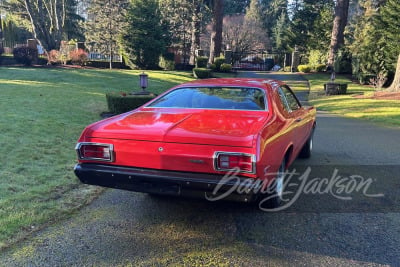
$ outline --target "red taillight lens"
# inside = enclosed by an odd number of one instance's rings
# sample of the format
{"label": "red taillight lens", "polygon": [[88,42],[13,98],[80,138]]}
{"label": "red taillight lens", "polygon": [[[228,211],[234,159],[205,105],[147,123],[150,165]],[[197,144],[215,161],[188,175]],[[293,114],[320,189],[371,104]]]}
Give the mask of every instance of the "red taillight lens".
{"label": "red taillight lens", "polygon": [[107,161],[113,161],[113,145],[109,144],[87,143],[78,143],[76,148],[78,155],[79,159],[84,160],[88,160]]}
{"label": "red taillight lens", "polygon": [[255,171],[255,166],[254,168],[255,162],[255,156],[250,154],[235,153],[231,153],[217,152],[215,156],[215,164],[216,170],[232,170],[236,168],[237,168],[241,171],[239,172],[254,173]]}

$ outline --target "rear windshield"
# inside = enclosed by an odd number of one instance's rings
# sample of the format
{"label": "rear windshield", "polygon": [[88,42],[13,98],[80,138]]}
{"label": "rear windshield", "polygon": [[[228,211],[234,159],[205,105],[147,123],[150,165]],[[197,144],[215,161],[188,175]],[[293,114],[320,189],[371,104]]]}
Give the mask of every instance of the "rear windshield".
{"label": "rear windshield", "polygon": [[263,90],[256,88],[226,87],[197,87],[195,88],[181,88],[174,90],[147,106],[147,107],[170,108],[187,108],[210,109],[241,110],[267,110],[266,102],[267,103],[265,94]]}

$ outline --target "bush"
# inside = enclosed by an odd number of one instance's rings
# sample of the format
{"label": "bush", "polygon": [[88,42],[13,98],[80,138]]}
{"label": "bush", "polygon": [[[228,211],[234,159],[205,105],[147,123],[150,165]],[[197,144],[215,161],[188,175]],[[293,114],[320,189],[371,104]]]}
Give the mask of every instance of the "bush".
{"label": "bush", "polygon": [[52,64],[54,64],[52,65],[57,64],[61,63],[61,62],[60,58],[61,54],[58,50],[51,50],[48,54],[48,63]]}
{"label": "bush", "polygon": [[196,78],[200,79],[209,78],[211,77],[211,71],[210,69],[202,68],[194,68],[193,70],[193,74]]}
{"label": "bush", "polygon": [[207,67],[208,59],[207,57],[197,57],[196,60],[196,68],[205,68]]}
{"label": "bush", "polygon": [[298,68],[299,71],[305,73],[309,73],[311,70],[311,66],[307,65],[299,65]]}
{"label": "bush", "polygon": [[220,71],[223,72],[231,72],[232,70],[232,66],[231,64],[227,64],[225,63],[220,66]]}
{"label": "bush", "polygon": [[213,71],[216,71],[216,65],[214,64],[210,64],[209,68]]}
{"label": "bush", "polygon": [[106,96],[108,108],[111,113],[118,114],[124,113],[135,109],[143,105],[153,99],[157,95],[129,95],[128,93],[122,92],[118,93],[112,92],[114,93],[107,93]]}
{"label": "bush", "polygon": [[214,63],[216,66],[216,71],[221,71],[221,65],[225,63],[225,58],[223,57],[218,57],[214,59]]}
{"label": "bush", "polygon": [[285,66],[283,70],[285,71],[283,72],[291,72],[291,66]]}
{"label": "bush", "polygon": [[160,56],[159,62],[159,66],[163,69],[165,70],[169,70],[170,71],[175,69],[174,53],[164,53],[164,54]]}
{"label": "bush", "polygon": [[29,66],[31,65],[33,61],[37,60],[38,56],[38,50],[35,48],[31,48],[27,46],[22,46],[13,49],[13,53],[14,59],[18,62],[16,63],[27,65],[25,66]]}
{"label": "bush", "polygon": [[316,72],[321,72],[325,71],[327,66],[324,64],[319,64],[315,66],[314,69]]}
{"label": "bush", "polygon": [[77,64],[81,66],[84,66],[88,60],[88,54],[82,49],[76,49],[78,50],[71,51],[69,55],[71,60],[73,64]]}

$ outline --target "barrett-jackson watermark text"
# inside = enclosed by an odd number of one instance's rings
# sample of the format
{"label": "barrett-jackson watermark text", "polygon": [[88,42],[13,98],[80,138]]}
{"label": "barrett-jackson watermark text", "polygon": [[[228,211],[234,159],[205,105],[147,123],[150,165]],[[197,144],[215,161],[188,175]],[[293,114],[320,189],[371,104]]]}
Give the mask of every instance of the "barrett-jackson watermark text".
{"label": "barrett-jackson watermark text", "polygon": [[[376,198],[385,196],[381,193],[370,194],[370,186],[374,183],[374,179],[370,178],[366,178],[360,175],[341,176],[338,169],[335,168],[330,178],[311,178],[312,167],[308,167],[303,173],[297,173],[295,169],[284,173],[283,186],[283,190],[281,195],[282,203],[279,207],[271,208],[264,207],[267,202],[274,198],[279,197],[274,188],[276,188],[276,179],[257,179],[249,178],[245,179],[239,177],[240,169],[235,169],[227,173],[219,182],[211,194],[205,194],[206,200],[213,201],[221,200],[232,194],[258,194],[262,196],[258,206],[261,210],[270,212],[275,211],[280,211],[288,208],[296,202],[302,194],[311,194],[318,195],[329,194],[337,199],[348,201],[353,199],[352,194],[359,193],[366,197]],[[268,168],[264,171],[267,173]]]}

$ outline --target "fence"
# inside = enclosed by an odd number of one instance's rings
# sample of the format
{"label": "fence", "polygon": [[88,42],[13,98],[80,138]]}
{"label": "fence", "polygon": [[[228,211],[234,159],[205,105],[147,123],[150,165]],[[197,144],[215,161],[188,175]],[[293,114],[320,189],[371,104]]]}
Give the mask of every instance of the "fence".
{"label": "fence", "polygon": [[[88,55],[89,60],[94,61],[109,61],[110,59],[110,57],[111,56],[96,52],[89,52]],[[122,56],[120,55],[113,55],[112,60],[114,62],[122,62]]]}
{"label": "fence", "polygon": [[0,41],[0,47],[1,45],[4,49],[4,53],[7,54],[12,54],[14,48],[19,47],[26,45],[27,44],[21,43],[20,43],[12,41],[8,41],[2,40],[4,41]]}

